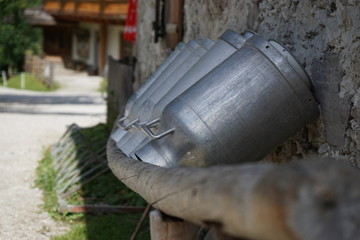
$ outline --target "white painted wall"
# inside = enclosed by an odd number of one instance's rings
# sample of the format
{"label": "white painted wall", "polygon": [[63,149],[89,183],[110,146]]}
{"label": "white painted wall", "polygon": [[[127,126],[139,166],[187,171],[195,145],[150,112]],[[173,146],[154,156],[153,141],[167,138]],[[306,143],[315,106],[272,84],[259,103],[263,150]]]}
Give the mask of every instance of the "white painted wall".
{"label": "white painted wall", "polygon": [[98,46],[96,43],[97,38],[97,34],[99,31],[99,24],[93,23],[88,23],[80,22],[79,24],[79,28],[89,29],[90,33],[90,46],[89,57],[85,58],[78,56],[77,51],[77,40],[75,34],[73,36],[73,40],[72,59],[82,61],[92,66],[96,66],[98,65],[98,61],[95,57],[99,54],[95,51],[98,51]]}
{"label": "white painted wall", "polygon": [[107,39],[107,56],[111,56],[115,59],[120,59],[120,44],[121,42],[120,35],[122,28],[121,26],[115,25],[109,25],[107,29],[108,38]]}
{"label": "white painted wall", "polygon": [[[90,23],[80,22],[78,28],[88,29],[90,32],[90,49],[88,58],[83,58],[77,54],[77,48],[78,44],[77,39],[75,33],[73,36],[73,40],[72,59],[84,62],[89,65],[96,67],[98,66],[99,50],[98,36],[100,29],[100,25],[96,23]],[[109,25],[107,28],[107,43],[106,56],[111,56],[115,59],[120,59],[120,45],[121,43],[120,34],[124,27],[117,25]],[[107,62],[107,57],[106,60]]]}

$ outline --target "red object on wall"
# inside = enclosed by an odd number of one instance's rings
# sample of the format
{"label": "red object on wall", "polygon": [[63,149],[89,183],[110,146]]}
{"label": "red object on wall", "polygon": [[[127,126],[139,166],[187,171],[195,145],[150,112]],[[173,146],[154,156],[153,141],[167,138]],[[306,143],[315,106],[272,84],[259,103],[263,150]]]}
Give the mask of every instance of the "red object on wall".
{"label": "red object on wall", "polygon": [[132,43],[134,43],[136,39],[136,30],[137,12],[137,0],[129,0],[129,4],[128,8],[127,17],[125,25],[124,35],[124,39]]}

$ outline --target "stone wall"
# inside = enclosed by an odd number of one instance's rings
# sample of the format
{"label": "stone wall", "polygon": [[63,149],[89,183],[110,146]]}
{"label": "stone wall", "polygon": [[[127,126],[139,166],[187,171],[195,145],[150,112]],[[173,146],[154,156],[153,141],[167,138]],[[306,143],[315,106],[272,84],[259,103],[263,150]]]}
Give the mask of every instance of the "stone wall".
{"label": "stone wall", "polygon": [[[267,157],[273,161],[286,161],[295,156],[304,156],[315,152],[336,157],[360,166],[360,36],[360,2],[356,0],[280,0],[274,1],[266,0],[185,0],[184,13],[184,41],[209,37],[215,40],[225,29],[232,29],[241,33],[247,29],[251,29],[268,38],[274,39],[284,44],[299,60],[313,81],[316,96],[321,106],[321,116],[317,122],[307,126]],[[153,40],[152,22],[155,18],[154,13],[155,0],[139,0],[139,6],[137,54],[138,60],[136,73],[139,81],[143,82],[146,78],[166,57],[170,51],[161,40],[157,45]]]}
{"label": "stone wall", "polygon": [[165,42],[162,38],[158,43],[155,44],[154,41],[153,22],[155,21],[155,0],[138,0],[137,24],[138,32],[136,42],[136,52],[137,62],[135,72],[135,78],[137,83],[143,83],[146,79],[163,61],[172,51],[166,47]]}
{"label": "stone wall", "polygon": [[43,82],[46,86],[50,88],[54,87],[54,69],[55,67],[54,62],[50,61],[47,60],[35,55],[32,55],[32,53],[27,52],[25,56],[25,60],[24,64],[25,72],[31,73],[32,76]]}

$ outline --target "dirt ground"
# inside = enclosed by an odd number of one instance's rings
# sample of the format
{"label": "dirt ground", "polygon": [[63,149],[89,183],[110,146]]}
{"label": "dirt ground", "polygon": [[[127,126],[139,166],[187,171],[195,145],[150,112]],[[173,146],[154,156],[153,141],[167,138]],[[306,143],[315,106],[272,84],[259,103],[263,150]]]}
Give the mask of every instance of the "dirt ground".
{"label": "dirt ground", "polygon": [[104,100],[96,90],[101,82],[101,77],[90,77],[86,74],[63,69],[60,65],[56,65],[56,81],[61,83],[63,89],[50,93],[45,93],[17,90],[0,87],[0,240],[44,240],[66,231],[67,227],[52,220],[48,214],[42,210],[42,194],[40,190],[34,187],[35,171],[44,149],[58,140],[65,131],[68,125],[75,123],[82,127],[92,126],[105,121],[106,106]]}

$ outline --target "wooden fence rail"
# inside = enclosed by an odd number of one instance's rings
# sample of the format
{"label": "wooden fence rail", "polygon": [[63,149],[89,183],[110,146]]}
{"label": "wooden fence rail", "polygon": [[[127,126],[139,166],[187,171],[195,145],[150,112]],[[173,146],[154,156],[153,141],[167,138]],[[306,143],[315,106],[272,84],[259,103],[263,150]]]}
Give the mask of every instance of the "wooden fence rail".
{"label": "wooden fence rail", "polygon": [[115,175],[130,188],[139,194],[156,208],[171,216],[177,217],[202,226],[216,226],[229,236],[268,240],[325,240],[356,239],[360,236],[360,173],[358,169],[330,159],[316,159],[302,160],[291,164],[279,165],[268,163],[252,163],[240,165],[199,168],[182,167],[174,168],[164,168],[128,158],[116,147],[114,141],[110,139],[107,146],[108,164]]}

